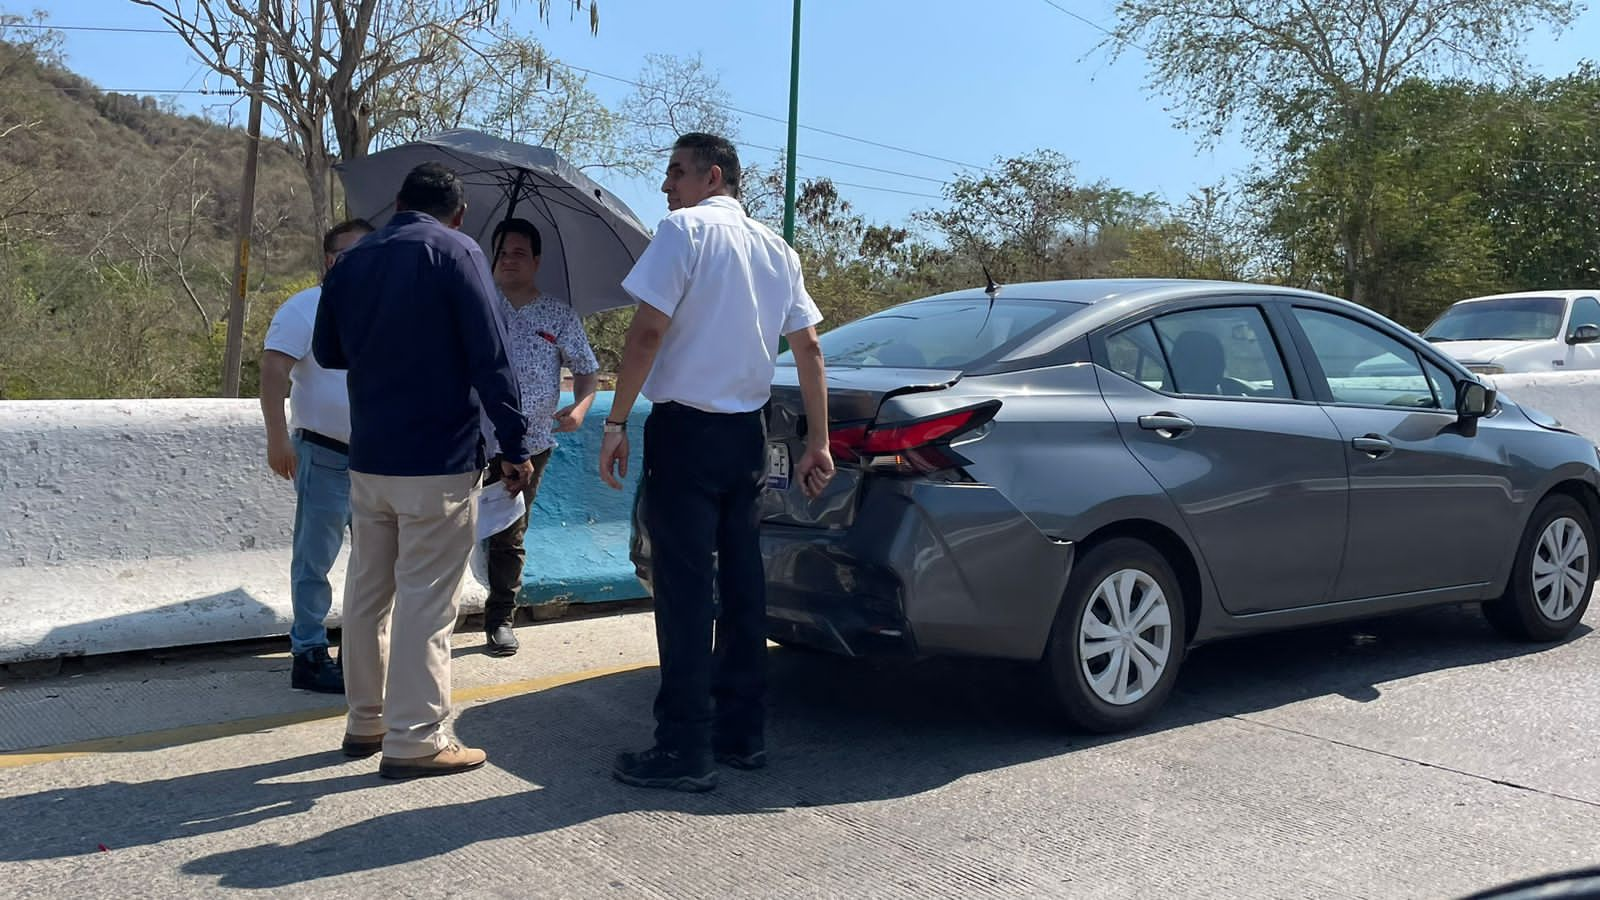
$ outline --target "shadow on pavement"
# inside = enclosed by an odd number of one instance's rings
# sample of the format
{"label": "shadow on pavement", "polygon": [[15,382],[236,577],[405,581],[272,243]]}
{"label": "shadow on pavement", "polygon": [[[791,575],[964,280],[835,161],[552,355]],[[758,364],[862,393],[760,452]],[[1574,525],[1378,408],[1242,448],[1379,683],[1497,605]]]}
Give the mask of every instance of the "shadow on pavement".
{"label": "shadow on pavement", "polygon": [[[1219,643],[1194,650],[1180,676],[1171,705],[1191,708],[1199,718],[1249,714],[1311,698],[1336,695],[1361,703],[1380,699],[1384,683],[1412,676],[1547,652],[1562,644],[1519,643],[1502,637],[1489,626],[1474,604]],[[1567,643],[1585,638],[1594,629],[1581,623]]]}
{"label": "shadow on pavement", "polygon": [[[859,661],[793,651],[774,652],[771,667],[770,769],[752,774],[725,769],[717,792],[693,796],[633,789],[612,781],[608,771],[615,751],[648,745],[656,670],[625,673],[482,704],[461,711],[454,731],[465,743],[487,749],[491,764],[528,782],[530,789],[491,798],[391,812],[292,844],[256,846],[191,860],[185,874],[216,876],[224,887],[268,889],[442,856],[481,841],[547,832],[621,813],[655,811],[693,815],[742,815],[906,797],[937,789],[970,775],[1062,756],[1073,750],[1325,695],[1375,701],[1388,680],[1511,658],[1544,648],[1507,642],[1491,633],[1474,610],[1445,609],[1405,617],[1227,642],[1194,652],[1168,709],[1140,733],[1107,737],[1074,736],[1062,730],[1032,669],[1022,665],[956,660],[908,664]],[[341,760],[332,752],[280,762],[137,784],[112,784],[30,795],[0,805],[8,820],[125,817],[115,847],[128,847],[220,831],[310,809],[319,797],[380,784],[373,772],[304,783],[264,783]],[[93,841],[69,846],[23,838],[0,846],[0,861],[51,858],[95,851]]]}
{"label": "shadow on pavement", "polygon": [[[0,861],[20,861],[90,854],[105,849],[120,849],[247,828],[267,820],[309,811],[322,799],[371,786],[371,777],[364,773],[309,780],[280,781],[324,769],[344,760],[336,750],[244,767],[137,782],[109,782],[75,789],[52,790],[0,801],[0,813],[11,826],[0,848]],[[63,838],[61,823],[72,823],[72,837]],[[50,823],[50,827],[35,830],[26,823]]]}

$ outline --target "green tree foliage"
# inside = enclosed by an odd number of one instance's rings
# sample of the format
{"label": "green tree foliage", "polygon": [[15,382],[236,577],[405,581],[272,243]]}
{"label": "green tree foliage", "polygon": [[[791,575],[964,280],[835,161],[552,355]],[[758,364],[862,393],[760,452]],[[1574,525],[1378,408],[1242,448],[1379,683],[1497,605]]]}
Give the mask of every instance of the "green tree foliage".
{"label": "green tree foliage", "polygon": [[[1277,277],[1286,282],[1347,296],[1359,294],[1366,304],[1406,325],[1424,325],[1439,309],[1460,298],[1495,291],[1504,286],[1486,201],[1478,188],[1499,100],[1495,92],[1468,84],[1410,80],[1397,86],[1375,104],[1370,129],[1361,134],[1339,133],[1296,144],[1256,186],[1267,234],[1277,241]],[[1354,210],[1360,210],[1361,228],[1350,224]],[[1357,292],[1355,278],[1366,287]]]}
{"label": "green tree foliage", "polygon": [[1414,246],[1421,236],[1384,234],[1398,199],[1382,182],[1384,168],[1393,171],[1393,142],[1384,131],[1396,108],[1391,98],[1408,81],[1444,73],[1476,73],[1492,78],[1514,76],[1521,70],[1521,38],[1536,24],[1561,29],[1573,20],[1580,6],[1572,0],[1351,0],[1334,4],[1293,0],[1119,0],[1118,24],[1108,42],[1115,52],[1142,49],[1150,60],[1152,85],[1176,99],[1183,123],[1209,139],[1238,124],[1274,158],[1273,168],[1302,165],[1308,147],[1336,143],[1344,173],[1337,190],[1323,199],[1331,213],[1317,224],[1333,226],[1320,239],[1337,241],[1341,293],[1393,315],[1402,311],[1382,280],[1395,274],[1395,248]]}
{"label": "green tree foliage", "polygon": [[1481,145],[1488,150],[1479,169],[1479,180],[1505,281],[1514,285],[1547,288],[1586,288],[1600,285],[1600,70],[1588,63],[1567,77],[1538,81],[1504,93],[1485,124]]}
{"label": "green tree foliage", "polygon": [[[231,245],[244,140],[240,132],[201,120],[173,115],[158,99],[100,92],[62,67],[51,32],[11,28],[19,19],[0,16],[0,323],[0,399],[79,397],[214,395],[220,386],[221,330],[231,275]],[[281,147],[264,147],[258,193],[255,245],[258,290],[274,289],[278,281],[316,271],[304,222],[304,188],[293,160]]]}
{"label": "green tree foliage", "polygon": [[[808,284],[832,326],[907,299],[998,281],[1114,276],[1275,281],[1351,297],[1416,328],[1453,300],[1503,289],[1598,285],[1600,271],[1600,72],[1588,66],[1550,81],[1516,79],[1520,27],[1570,21],[1574,4],[1561,0],[1359,0],[1340,6],[1285,0],[1123,0],[1116,44],[1150,51],[1157,85],[1177,97],[1185,122],[1207,137],[1237,123],[1262,150],[1248,177],[1210,186],[1172,203],[1078,175],[1070,158],[1046,148],[950,175],[942,201],[902,222],[872,221],[831,179],[808,178],[799,185],[796,242]],[[0,15],[0,322],[0,398],[212,395],[218,388],[243,137],[237,129],[178,115],[163,100],[101,92],[64,69],[55,36]],[[699,59],[646,58],[635,94],[610,109],[528,36],[491,26],[436,49],[435,63],[391,74],[363,126],[378,144],[445,127],[473,127],[556,148],[590,169],[636,172],[658,170],[673,136],[691,129],[738,135],[724,91]],[[316,282],[319,265],[302,149],[270,142],[263,149],[246,338],[245,391],[258,384],[256,352],[271,314],[290,292]],[[775,226],[782,217],[781,164],[747,169],[743,196],[750,214]],[[604,368],[616,367],[631,310],[593,316],[586,323]]]}
{"label": "green tree foliage", "polygon": [[1213,185],[1189,196],[1182,202],[1153,216],[1147,221],[1125,229],[1126,254],[1112,265],[1115,274],[1134,277],[1161,277],[1216,280],[1251,280],[1262,276],[1255,232],[1238,193],[1224,185]]}

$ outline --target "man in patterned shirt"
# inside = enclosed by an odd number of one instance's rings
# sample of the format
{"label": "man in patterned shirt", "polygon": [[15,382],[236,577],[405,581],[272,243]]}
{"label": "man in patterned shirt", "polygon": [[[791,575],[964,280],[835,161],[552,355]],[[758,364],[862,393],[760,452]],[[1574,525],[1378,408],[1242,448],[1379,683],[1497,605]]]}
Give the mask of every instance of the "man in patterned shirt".
{"label": "man in patterned shirt", "polygon": [[[512,656],[520,647],[511,626],[525,562],[524,536],[540,480],[556,444],[553,434],[578,431],[593,401],[598,381],[598,364],[580,319],[567,301],[541,293],[537,285],[542,239],[534,223],[515,217],[498,224],[493,234],[493,277],[502,295],[501,312],[506,328],[508,353],[521,390],[523,413],[529,421],[526,448],[534,473],[523,495],[527,508],[519,520],[489,539],[487,561],[490,588],[484,613],[488,653],[497,656]],[[563,365],[573,373],[574,403],[559,409]],[[500,468],[492,461],[489,468],[491,479]]]}

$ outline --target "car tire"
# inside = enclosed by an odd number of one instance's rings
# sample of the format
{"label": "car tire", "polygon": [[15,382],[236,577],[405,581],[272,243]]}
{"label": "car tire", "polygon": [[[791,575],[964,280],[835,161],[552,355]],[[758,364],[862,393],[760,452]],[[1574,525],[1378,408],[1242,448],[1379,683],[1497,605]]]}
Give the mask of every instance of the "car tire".
{"label": "car tire", "polygon": [[1563,639],[1575,629],[1587,610],[1596,579],[1594,524],[1584,506],[1572,497],[1559,494],[1546,497],[1535,509],[1519,545],[1510,579],[1503,595],[1482,605],[1485,616],[1496,629],[1508,637],[1521,641],[1548,642]]}
{"label": "car tire", "polygon": [[[1186,639],[1184,598],[1172,567],[1157,549],[1136,539],[1116,538],[1090,549],[1075,564],[1054,621],[1042,667],[1056,701],[1072,726],[1085,731],[1106,733],[1130,729],[1145,720],[1162,705],[1173,688],[1184,654]],[[1139,621],[1125,622],[1131,612],[1139,615]],[[1144,609],[1147,600],[1154,606]]]}

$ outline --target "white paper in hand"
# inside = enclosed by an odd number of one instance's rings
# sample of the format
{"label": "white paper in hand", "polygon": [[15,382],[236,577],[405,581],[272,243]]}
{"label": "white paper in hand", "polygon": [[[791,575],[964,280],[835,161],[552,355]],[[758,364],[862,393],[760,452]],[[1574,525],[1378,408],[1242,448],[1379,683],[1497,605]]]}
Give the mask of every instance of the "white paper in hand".
{"label": "white paper in hand", "polygon": [[488,587],[487,552],[486,539],[512,525],[523,513],[525,504],[521,493],[512,494],[505,491],[503,485],[497,482],[480,490],[478,497],[478,516],[476,537],[469,559],[469,570],[476,581],[483,586]]}
{"label": "white paper in hand", "polygon": [[512,493],[506,491],[503,483],[497,482],[486,486],[479,492],[476,540],[482,541],[504,530],[518,520],[526,509],[522,492]]}

